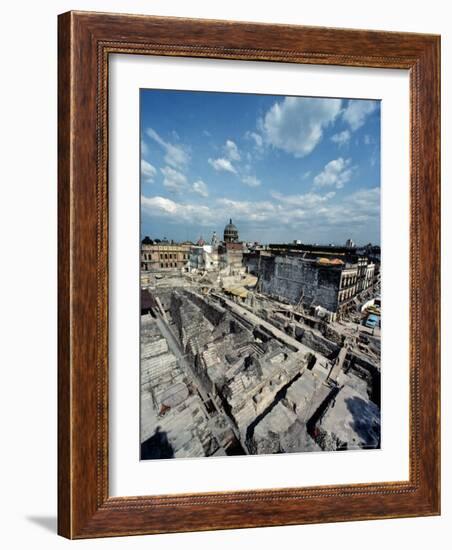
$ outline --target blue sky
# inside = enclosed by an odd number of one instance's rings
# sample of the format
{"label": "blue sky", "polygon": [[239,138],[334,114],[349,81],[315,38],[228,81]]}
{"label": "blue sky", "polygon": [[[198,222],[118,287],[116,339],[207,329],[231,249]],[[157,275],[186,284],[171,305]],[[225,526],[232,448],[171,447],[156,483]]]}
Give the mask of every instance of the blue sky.
{"label": "blue sky", "polygon": [[243,94],[154,90],[141,90],[141,234],[156,238],[196,241],[201,235],[209,241],[214,229],[220,236],[230,217],[237,226],[241,240],[262,242],[289,242],[297,238],[306,243],[344,243],[349,237],[359,244],[380,243],[380,105],[378,101]]}

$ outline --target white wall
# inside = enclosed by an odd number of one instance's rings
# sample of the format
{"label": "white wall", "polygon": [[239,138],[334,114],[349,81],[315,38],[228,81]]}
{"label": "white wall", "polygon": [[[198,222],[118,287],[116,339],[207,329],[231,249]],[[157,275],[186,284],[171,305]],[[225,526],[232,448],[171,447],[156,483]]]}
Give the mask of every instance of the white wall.
{"label": "white wall", "polygon": [[[248,548],[252,546],[268,548],[285,546],[327,548],[378,548],[404,545],[413,549],[429,547],[445,548],[451,532],[451,446],[445,435],[451,433],[449,393],[452,389],[452,378],[449,360],[443,362],[443,517],[188,534],[101,540],[73,543],[55,536],[56,492],[56,64],[56,13],[77,9],[225,19],[438,33],[442,33],[443,129],[443,182],[451,180],[450,139],[451,108],[445,97],[451,97],[452,55],[452,17],[447,12],[448,2],[439,0],[402,2],[384,0],[374,3],[351,0],[326,0],[308,3],[285,0],[274,2],[232,0],[221,2],[170,0],[140,1],[136,0],[16,2],[3,2],[1,15],[2,65],[3,71],[0,91],[1,179],[0,222],[1,226],[0,303],[1,341],[0,402],[2,446],[0,457],[0,501],[2,524],[1,541],[4,548],[23,548],[27,544],[48,549],[76,544],[89,548],[117,547],[144,548],[152,544],[155,549],[177,544],[185,548]],[[452,196],[451,186],[443,185],[443,280],[448,284],[447,268],[451,260]],[[445,312],[452,307],[450,285],[444,285],[443,357],[452,355],[450,340],[452,325]]]}

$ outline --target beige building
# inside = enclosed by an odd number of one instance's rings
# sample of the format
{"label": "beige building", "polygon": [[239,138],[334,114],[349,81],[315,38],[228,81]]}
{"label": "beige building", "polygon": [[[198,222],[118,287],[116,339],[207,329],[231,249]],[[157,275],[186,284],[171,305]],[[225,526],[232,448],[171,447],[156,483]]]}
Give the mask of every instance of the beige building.
{"label": "beige building", "polygon": [[366,272],[364,284],[364,288],[366,289],[370,287],[373,283],[375,278],[375,267],[376,267],[374,263],[369,263],[366,267]]}
{"label": "beige building", "polygon": [[142,243],[141,248],[141,271],[154,271],[176,269],[181,269],[186,267],[189,261],[192,243],[180,243],[182,244],[164,242],[150,244]]}
{"label": "beige building", "polygon": [[368,262],[367,258],[359,258],[357,263],[353,264],[347,264],[342,271],[341,275],[340,284],[338,295],[338,304],[341,305],[349,301],[357,295],[366,290],[374,284],[375,280],[375,264]]}
{"label": "beige building", "polygon": [[352,298],[357,294],[358,286],[358,267],[355,263],[354,265],[344,267],[341,273],[340,284],[338,296],[338,302],[342,303]]}
{"label": "beige building", "polygon": [[243,267],[243,254],[244,248],[242,242],[226,242],[219,246],[218,251],[219,265],[221,269],[229,266],[233,269],[237,269]]}

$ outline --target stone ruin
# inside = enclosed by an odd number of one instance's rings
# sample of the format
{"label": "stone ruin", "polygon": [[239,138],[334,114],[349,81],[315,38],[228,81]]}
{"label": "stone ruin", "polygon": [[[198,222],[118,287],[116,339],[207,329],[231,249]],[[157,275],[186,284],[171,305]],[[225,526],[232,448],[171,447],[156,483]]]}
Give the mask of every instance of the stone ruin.
{"label": "stone ruin", "polygon": [[151,290],[158,307],[141,317],[141,458],[160,458],[258,454],[355,449],[376,449],[380,447],[380,396],[379,339],[357,336],[350,329],[312,321],[301,316],[288,315],[270,302],[257,302],[254,308],[239,304],[215,292],[203,296],[195,287],[185,286]]}

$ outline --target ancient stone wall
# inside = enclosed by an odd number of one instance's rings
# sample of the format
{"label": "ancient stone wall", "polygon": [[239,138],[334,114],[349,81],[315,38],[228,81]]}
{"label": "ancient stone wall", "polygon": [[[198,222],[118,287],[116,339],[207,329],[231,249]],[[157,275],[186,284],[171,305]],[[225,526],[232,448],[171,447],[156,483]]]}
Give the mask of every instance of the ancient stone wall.
{"label": "ancient stone wall", "polygon": [[334,327],[327,323],[322,323],[320,326],[320,330],[327,339],[332,341],[339,345],[341,347],[344,341],[344,336],[334,328]]}
{"label": "ancient stone wall", "polygon": [[308,347],[330,359],[335,358],[339,352],[340,346],[334,342],[324,337],[319,333],[309,329],[299,326],[295,326],[295,338]]}
{"label": "ancient stone wall", "polygon": [[226,310],[217,304],[210,302],[194,293],[188,292],[187,291],[186,295],[190,301],[196,305],[200,309],[204,315],[213,325],[218,326],[223,319],[225,318],[226,314]]}
{"label": "ancient stone wall", "polygon": [[244,263],[249,273],[257,274],[258,275],[259,274],[258,270],[259,264],[259,255],[255,253],[246,253],[248,254],[244,254],[243,259],[244,257]]}
{"label": "ancient stone wall", "polygon": [[381,394],[381,378],[379,365],[375,364],[364,356],[350,351],[349,354],[350,359],[349,364],[352,372],[357,376],[367,382],[369,397],[380,408]]}
{"label": "ancient stone wall", "polygon": [[262,292],[278,298],[282,298],[294,304],[301,300],[304,305],[309,306],[320,305],[330,311],[336,311],[338,303],[338,293],[340,281],[340,268],[320,266],[313,262],[290,256],[261,257],[260,280],[260,288]]}
{"label": "ancient stone wall", "polygon": [[175,291],[171,294],[171,298],[169,310],[170,310],[171,316],[178,330],[180,340],[183,341],[183,325],[181,317],[181,312],[182,298],[180,293]]}

